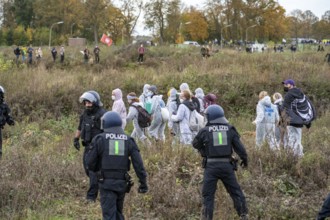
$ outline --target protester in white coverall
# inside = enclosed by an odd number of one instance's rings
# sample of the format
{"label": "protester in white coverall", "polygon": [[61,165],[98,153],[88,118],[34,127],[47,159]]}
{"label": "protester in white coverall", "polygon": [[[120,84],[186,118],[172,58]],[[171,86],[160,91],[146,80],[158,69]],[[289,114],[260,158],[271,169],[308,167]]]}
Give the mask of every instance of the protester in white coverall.
{"label": "protester in white coverall", "polygon": [[157,141],[161,140],[165,142],[165,136],[164,132],[165,128],[165,123],[162,118],[161,109],[161,107],[165,107],[165,104],[163,100],[161,95],[157,95],[157,87],[153,85],[149,87],[147,96],[150,97],[148,101],[152,102],[151,103],[151,109],[152,121],[150,126],[148,130],[149,130],[149,135]]}
{"label": "protester in white coverall", "polygon": [[186,145],[187,145],[191,144],[194,137],[194,133],[190,130],[189,125],[189,118],[192,111],[196,108],[194,104],[192,103],[191,99],[191,95],[189,90],[184,90],[180,95],[181,99],[183,100],[182,104],[180,104],[176,115],[172,115],[171,118],[174,122],[179,122],[180,130],[180,143]]}
{"label": "protester in white coverall", "polygon": [[144,133],[143,129],[139,126],[138,121],[138,113],[139,115],[137,108],[139,106],[143,108],[143,104],[140,102],[135,93],[132,92],[127,95],[127,100],[130,106],[129,108],[129,112],[126,119],[128,125],[132,120],[133,122],[133,126],[134,128],[131,135],[132,137],[141,141],[144,142],[147,138]]}
{"label": "protester in white coverall", "polygon": [[189,85],[186,83],[182,83],[180,86],[180,93],[181,93],[185,90],[189,90],[187,91],[191,92],[189,88]]}
{"label": "protester in white coverall", "polygon": [[117,88],[118,89],[113,90],[112,93],[112,100],[114,100],[113,106],[112,107],[112,111],[113,111],[117,112],[120,116],[122,120],[122,128],[125,129],[126,125],[126,121],[127,113],[126,108],[124,102],[122,98],[123,95],[121,90]]}
{"label": "protester in white coverall", "polygon": [[198,100],[200,104],[200,111],[198,112],[203,113],[205,109],[204,108],[204,99],[205,93],[204,95],[203,89],[199,88],[198,87],[195,91],[195,96]]}
{"label": "protester in white coverall", "polygon": [[177,140],[180,136],[179,124],[178,122],[174,122],[172,118],[171,117],[172,115],[176,115],[177,114],[178,106],[179,108],[178,103],[177,91],[175,88],[171,88],[169,92],[168,97],[167,106],[169,113],[168,127],[170,130],[171,135],[174,137],[173,140],[172,144],[175,144]]}
{"label": "protester in white coverall", "polygon": [[275,127],[277,123],[278,125],[279,120],[279,116],[278,111],[276,106],[271,103],[271,99],[266,91],[262,91],[259,95],[259,101],[257,105],[257,116],[255,120],[253,122],[256,126],[256,147],[260,147],[266,140],[269,145],[271,149],[275,149],[278,147],[276,142],[275,135]]}
{"label": "protester in white coverall", "polygon": [[150,86],[149,84],[145,84],[143,88],[143,93],[140,95],[139,100],[143,105],[144,108],[146,108],[146,104],[148,97],[147,95],[148,91],[148,90]]}

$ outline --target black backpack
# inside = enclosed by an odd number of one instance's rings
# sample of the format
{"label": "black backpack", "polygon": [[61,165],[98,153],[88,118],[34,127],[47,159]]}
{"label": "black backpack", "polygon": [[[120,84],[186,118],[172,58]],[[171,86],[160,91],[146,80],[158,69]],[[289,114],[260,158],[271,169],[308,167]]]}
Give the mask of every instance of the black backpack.
{"label": "black backpack", "polygon": [[147,111],[147,110],[140,106],[136,106],[132,105],[131,106],[137,109],[138,113],[138,123],[141,128],[145,128],[150,126],[152,120],[151,116]]}

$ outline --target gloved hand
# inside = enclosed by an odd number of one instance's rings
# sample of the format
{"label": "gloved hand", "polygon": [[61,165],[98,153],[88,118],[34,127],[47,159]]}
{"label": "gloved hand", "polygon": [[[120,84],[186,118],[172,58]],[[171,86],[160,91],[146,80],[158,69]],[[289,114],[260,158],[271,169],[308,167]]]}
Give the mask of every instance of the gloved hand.
{"label": "gloved hand", "polygon": [[74,146],[79,152],[80,148],[79,138],[74,138],[73,143]]}
{"label": "gloved hand", "polygon": [[243,168],[247,168],[248,166],[248,161],[246,157],[244,160],[243,158],[240,164],[241,167]]}
{"label": "gloved hand", "polygon": [[11,126],[15,125],[15,121],[13,119],[9,119],[7,123],[9,123],[7,124]]}
{"label": "gloved hand", "polygon": [[148,191],[148,187],[146,181],[140,181],[140,185],[138,189],[138,193],[147,193]]}

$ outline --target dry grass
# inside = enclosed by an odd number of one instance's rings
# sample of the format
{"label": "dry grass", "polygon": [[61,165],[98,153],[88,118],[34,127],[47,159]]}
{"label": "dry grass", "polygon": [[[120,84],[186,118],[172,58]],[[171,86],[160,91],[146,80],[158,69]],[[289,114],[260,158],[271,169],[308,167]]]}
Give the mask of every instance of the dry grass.
{"label": "dry grass", "polygon": [[[198,50],[177,50],[172,48],[151,49],[144,65],[137,65],[134,61],[134,53],[124,53],[120,50],[105,54],[108,59],[102,61],[100,65],[85,66],[68,51],[68,66],[42,64],[35,68],[16,68],[0,73],[1,78],[0,82],[7,90],[6,98],[13,111],[13,115],[18,119],[17,126],[4,129],[4,155],[0,163],[1,170],[0,177],[0,219],[102,219],[99,203],[88,205],[83,202],[88,183],[82,167],[82,151],[76,152],[71,143],[81,108],[77,99],[86,89],[95,89],[100,93],[106,108],[111,109],[111,91],[118,87],[124,91],[124,95],[132,91],[140,94],[144,83],[156,84],[162,94],[166,94],[168,89],[173,86],[177,88],[183,82],[187,82],[193,88],[202,87],[207,92],[216,93],[230,120],[239,130],[249,155],[250,161],[248,170],[239,169],[237,175],[247,198],[251,219],[311,219],[315,217],[324,197],[329,190],[330,154],[329,126],[330,114],[328,110],[330,93],[329,88],[329,67],[323,63],[323,54],[300,53],[268,54],[249,54],[232,52],[218,53],[207,60],[199,60]],[[154,145],[150,148],[140,145],[142,156],[149,175],[148,179],[150,192],[144,195],[137,194],[137,181],[131,193],[127,195],[124,212],[127,219],[199,219],[201,207],[201,185],[203,170],[200,166],[200,157],[191,147],[169,146],[169,140],[163,145]],[[257,150],[254,146],[254,128],[251,122],[254,116],[257,93],[263,89],[271,93],[282,90],[281,81],[291,76],[314,101],[321,116],[313,125],[311,131],[304,130],[303,142],[305,155],[300,161],[285,149],[274,152],[265,147]],[[219,184],[216,199],[215,219],[225,220],[237,218],[230,198],[221,184]]]}

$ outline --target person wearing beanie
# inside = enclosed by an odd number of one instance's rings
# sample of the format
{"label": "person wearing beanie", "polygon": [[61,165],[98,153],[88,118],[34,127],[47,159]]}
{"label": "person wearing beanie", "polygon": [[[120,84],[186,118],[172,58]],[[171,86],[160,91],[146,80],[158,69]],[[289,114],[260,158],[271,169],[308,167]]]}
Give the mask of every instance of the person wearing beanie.
{"label": "person wearing beanie", "polygon": [[126,108],[124,102],[122,98],[123,95],[121,90],[118,88],[112,91],[112,99],[114,102],[112,107],[112,111],[114,111],[118,113],[122,119],[123,123],[122,124],[122,128],[125,129],[126,125],[126,121],[127,113]]}
{"label": "person wearing beanie", "polygon": [[204,109],[208,108],[207,107],[211,105],[216,104],[216,102],[217,98],[215,94],[210,93],[205,96],[204,97]]}

